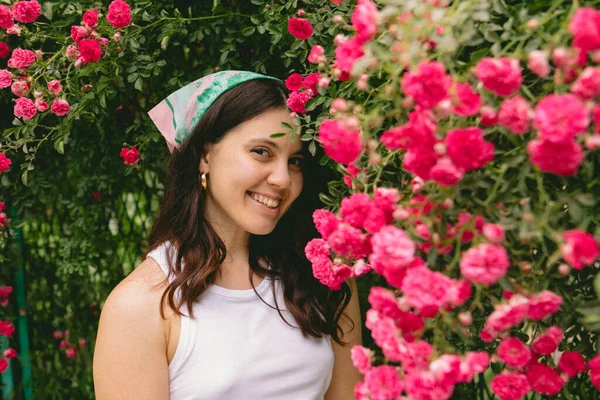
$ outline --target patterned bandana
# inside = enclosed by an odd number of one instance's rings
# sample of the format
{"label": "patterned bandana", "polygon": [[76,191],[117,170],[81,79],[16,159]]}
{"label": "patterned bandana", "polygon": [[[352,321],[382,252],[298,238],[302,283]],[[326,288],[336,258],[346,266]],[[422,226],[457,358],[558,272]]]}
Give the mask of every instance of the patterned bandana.
{"label": "patterned bandana", "polygon": [[267,79],[280,80],[276,78],[246,71],[220,71],[194,81],[176,91],[150,110],[148,114],[166,140],[171,153],[175,147],[180,146],[189,135],[199,120],[218,97],[228,90],[242,83],[255,79]]}

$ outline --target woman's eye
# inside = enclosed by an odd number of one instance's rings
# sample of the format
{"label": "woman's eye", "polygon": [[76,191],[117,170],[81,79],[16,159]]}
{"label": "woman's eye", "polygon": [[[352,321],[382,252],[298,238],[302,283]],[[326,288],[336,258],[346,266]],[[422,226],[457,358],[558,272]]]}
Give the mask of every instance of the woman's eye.
{"label": "woman's eye", "polygon": [[290,163],[295,166],[301,169],[305,168],[304,167],[304,159],[302,158],[292,158],[291,160],[290,158]]}
{"label": "woman's eye", "polygon": [[268,155],[268,150],[264,148],[254,148],[256,149],[252,149],[251,152],[254,152],[262,156],[264,156]]}

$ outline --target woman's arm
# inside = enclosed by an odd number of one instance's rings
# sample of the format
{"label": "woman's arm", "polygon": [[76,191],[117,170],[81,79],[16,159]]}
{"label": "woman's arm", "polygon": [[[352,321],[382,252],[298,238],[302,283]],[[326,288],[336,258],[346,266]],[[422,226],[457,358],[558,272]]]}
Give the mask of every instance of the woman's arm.
{"label": "woman's arm", "polygon": [[160,295],[163,291],[151,290],[151,284],[163,275],[158,266],[151,261],[146,260],[113,290],[106,301],[101,314],[93,361],[93,371],[96,400],[169,400],[169,384],[165,327],[159,312]]}
{"label": "woman's arm", "polygon": [[[331,341],[334,353],[335,360],[331,384],[325,395],[325,400],[346,400],[354,398],[354,387],[356,383],[362,379],[362,376],[353,365],[351,359],[351,348],[355,345],[362,345],[362,329],[360,309],[356,282],[353,278],[348,281],[351,288],[351,299],[345,311],[347,318],[340,321],[344,333],[342,340],[348,344],[345,346],[338,345],[335,341]],[[352,324],[348,319],[354,323],[354,329],[350,331]]]}

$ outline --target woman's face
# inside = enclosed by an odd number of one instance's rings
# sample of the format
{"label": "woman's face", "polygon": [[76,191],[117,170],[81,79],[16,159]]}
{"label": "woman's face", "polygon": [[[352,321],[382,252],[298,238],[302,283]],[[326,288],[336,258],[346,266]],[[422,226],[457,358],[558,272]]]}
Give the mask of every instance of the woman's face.
{"label": "woman's face", "polygon": [[231,232],[239,232],[240,229],[251,234],[262,235],[270,233],[302,191],[303,183],[303,156],[301,152],[301,142],[297,136],[293,142],[288,134],[275,138],[269,138],[272,134],[285,132],[281,122],[293,124],[287,108],[269,110],[239,125],[230,131],[216,144],[208,144],[205,156],[200,163],[200,173],[207,173],[207,190],[206,211],[210,221]]}

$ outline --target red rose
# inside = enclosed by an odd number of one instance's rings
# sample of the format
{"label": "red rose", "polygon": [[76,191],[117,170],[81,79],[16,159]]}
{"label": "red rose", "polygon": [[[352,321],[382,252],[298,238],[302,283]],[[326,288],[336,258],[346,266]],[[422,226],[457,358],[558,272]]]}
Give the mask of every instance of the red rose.
{"label": "red rose", "polygon": [[302,75],[298,73],[294,73],[287,78],[285,82],[286,86],[289,90],[297,90],[301,88],[303,84],[303,79]]}
{"label": "red rose", "polygon": [[314,73],[312,73],[307,76],[304,80],[303,85],[305,88],[313,91],[313,95],[317,93],[317,86],[319,81],[322,75],[318,72]]}
{"label": "red rose", "polygon": [[9,168],[12,163],[12,162],[4,153],[0,153],[0,173],[4,172],[9,169]]}
{"label": "red rose", "polygon": [[139,153],[136,147],[137,146],[132,146],[132,148],[131,149],[125,148],[123,148],[120,154],[120,158],[121,156],[124,160],[124,163],[129,165],[133,165],[134,164],[138,161],[139,157]]}
{"label": "red rose", "polygon": [[11,322],[7,321],[0,321],[0,335],[2,335],[8,337],[12,336],[15,330],[15,328]]}
{"label": "red rose", "polygon": [[123,28],[129,25],[132,21],[131,14],[131,10],[129,5],[125,1],[121,0],[115,0],[110,4],[108,9],[108,13],[106,17],[108,21],[113,27],[118,29]]}
{"label": "red rose", "polygon": [[290,18],[288,21],[288,32],[298,39],[307,39],[312,36],[313,32],[313,28],[308,20],[300,18]]}
{"label": "red rose", "polygon": [[100,45],[96,40],[90,39],[82,39],[78,44],[80,54],[79,58],[82,62],[83,65],[89,62],[97,62],[101,59],[102,51]]}
{"label": "red rose", "polygon": [[97,25],[98,21],[98,11],[95,9],[90,9],[83,14],[83,18],[82,18],[85,24],[90,27],[94,27]]}
{"label": "red rose", "polygon": [[4,42],[0,42],[0,58],[4,58],[6,57],[10,54],[10,50],[9,46],[5,43]]}

